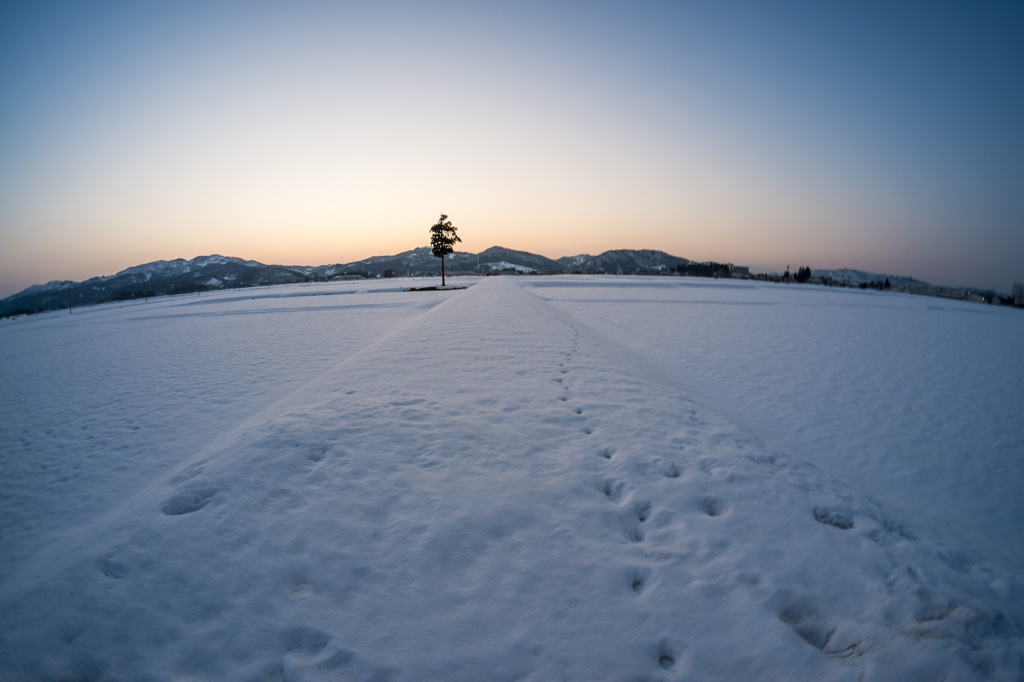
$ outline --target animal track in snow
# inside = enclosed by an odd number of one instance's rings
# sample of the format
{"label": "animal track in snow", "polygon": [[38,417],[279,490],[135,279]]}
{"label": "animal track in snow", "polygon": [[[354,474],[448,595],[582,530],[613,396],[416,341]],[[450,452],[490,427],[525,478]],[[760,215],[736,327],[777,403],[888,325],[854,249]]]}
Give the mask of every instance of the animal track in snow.
{"label": "animal track in snow", "polygon": [[623,521],[623,525],[627,539],[635,543],[643,542],[645,538],[645,533],[641,525],[650,517],[652,504],[648,501],[643,501],[635,504],[628,515]]}
{"label": "animal track in snow", "polygon": [[776,594],[771,601],[778,618],[809,644],[820,650],[824,650],[835,632],[835,628],[828,625],[821,616],[814,601],[810,598],[793,596],[787,589]]}
{"label": "animal track in snow", "polygon": [[583,409],[580,407],[576,407],[574,410],[574,412],[578,415],[582,415],[583,413]]}
{"label": "animal track in snow", "polygon": [[669,478],[678,478],[681,472],[677,466],[674,462],[669,462],[664,472],[664,475]]}
{"label": "animal track in snow", "polygon": [[723,470],[724,468],[716,458],[707,457],[702,459],[697,463],[702,472],[710,476],[717,476],[719,471]]}
{"label": "animal track in snow", "polygon": [[606,479],[601,490],[609,500],[616,502],[621,498],[624,487],[624,483],[610,479]]}
{"label": "animal track in snow", "polygon": [[616,448],[608,446],[610,447],[603,448],[598,454],[604,459],[609,460],[613,457],[616,452]]}
{"label": "animal track in snow", "polygon": [[630,575],[630,587],[634,593],[641,594],[647,589],[647,584],[650,579],[651,573],[649,569],[643,568],[635,568]]}
{"label": "animal track in snow", "polygon": [[215,497],[218,492],[217,488],[199,488],[185,491],[180,491],[163,502],[162,507],[163,514],[171,516],[188,514],[202,509]]}
{"label": "animal track in snow", "polygon": [[592,434],[594,430],[593,427],[589,426],[585,426],[582,430],[584,434],[588,435]]}
{"label": "animal track in snow", "polygon": [[628,540],[634,543],[642,543],[645,539],[645,534],[641,526],[637,525],[626,529],[625,533]]}
{"label": "animal track in snow", "polygon": [[700,506],[701,510],[707,515],[711,517],[716,517],[724,515],[729,511],[730,507],[724,500],[716,496],[710,495],[702,499]]}
{"label": "animal track in snow", "polygon": [[657,650],[657,658],[658,664],[662,669],[669,670],[674,668],[682,653],[682,647],[676,643],[671,642],[667,639],[663,639],[659,644]]}
{"label": "animal track in snow", "polygon": [[121,562],[108,558],[104,558],[101,563],[101,570],[106,577],[113,579],[120,579],[126,576],[130,571],[129,566]]}
{"label": "animal track in snow", "polygon": [[777,464],[777,458],[771,454],[761,454],[759,455],[747,455],[748,459],[753,462],[764,466],[773,467]]}
{"label": "animal track in snow", "polygon": [[814,519],[820,523],[834,527],[843,530],[847,530],[853,528],[854,522],[852,514],[844,510],[820,506],[814,508]]}
{"label": "animal track in snow", "polygon": [[323,460],[327,452],[328,448],[324,446],[319,446],[311,449],[307,454],[307,459],[313,462],[319,462]]}

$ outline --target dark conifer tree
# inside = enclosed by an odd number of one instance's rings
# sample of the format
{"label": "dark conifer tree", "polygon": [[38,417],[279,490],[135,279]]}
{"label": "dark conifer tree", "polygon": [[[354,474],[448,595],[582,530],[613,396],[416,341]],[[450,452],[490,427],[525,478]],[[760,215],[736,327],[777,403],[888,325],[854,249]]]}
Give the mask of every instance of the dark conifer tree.
{"label": "dark conifer tree", "polygon": [[447,220],[448,216],[445,214],[441,214],[439,221],[430,227],[431,239],[431,246],[433,255],[441,259],[442,287],[445,286],[445,277],[444,260],[445,256],[452,253],[454,244],[462,240],[456,235],[457,228],[452,225],[451,221]]}

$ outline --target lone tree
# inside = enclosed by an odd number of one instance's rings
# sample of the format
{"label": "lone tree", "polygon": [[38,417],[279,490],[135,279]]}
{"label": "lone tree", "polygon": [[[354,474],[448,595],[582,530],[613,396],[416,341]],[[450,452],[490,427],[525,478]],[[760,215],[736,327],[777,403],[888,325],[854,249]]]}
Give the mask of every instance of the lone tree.
{"label": "lone tree", "polygon": [[430,227],[432,252],[434,256],[441,259],[442,287],[445,286],[445,279],[444,260],[445,256],[452,253],[454,244],[462,240],[456,235],[457,228],[452,225],[451,221],[447,220],[448,216],[445,214],[441,214],[439,221]]}

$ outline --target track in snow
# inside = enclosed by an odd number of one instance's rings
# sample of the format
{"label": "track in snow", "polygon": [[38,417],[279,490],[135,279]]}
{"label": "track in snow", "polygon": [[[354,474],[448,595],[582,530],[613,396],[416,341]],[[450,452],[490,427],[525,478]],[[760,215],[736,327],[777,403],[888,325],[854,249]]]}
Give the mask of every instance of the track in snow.
{"label": "track in snow", "polygon": [[66,520],[0,586],[0,671],[33,679],[422,679],[869,679],[895,676],[981,678],[1021,671],[1019,614],[1004,611],[997,586],[1014,580],[925,538],[857,490],[806,463],[767,448],[759,438],[698,403],[648,363],[509,279],[492,277],[464,291],[445,293],[443,302],[355,352],[245,420],[96,515]]}

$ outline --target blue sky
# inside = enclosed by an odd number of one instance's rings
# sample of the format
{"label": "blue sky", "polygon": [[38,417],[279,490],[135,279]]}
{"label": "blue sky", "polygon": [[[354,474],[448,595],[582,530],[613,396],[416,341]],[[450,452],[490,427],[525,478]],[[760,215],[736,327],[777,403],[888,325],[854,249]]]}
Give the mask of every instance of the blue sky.
{"label": "blue sky", "polygon": [[24,2],[4,4],[0,15],[0,297],[50,279],[80,279],[155,260],[219,253],[286,265],[343,262],[427,245],[427,229],[441,211],[451,215],[469,252],[500,245],[556,257],[621,248],[655,248],[688,258],[766,267],[851,267],[1005,291],[1024,276],[1024,8],[1021,3],[688,3],[241,3]]}

